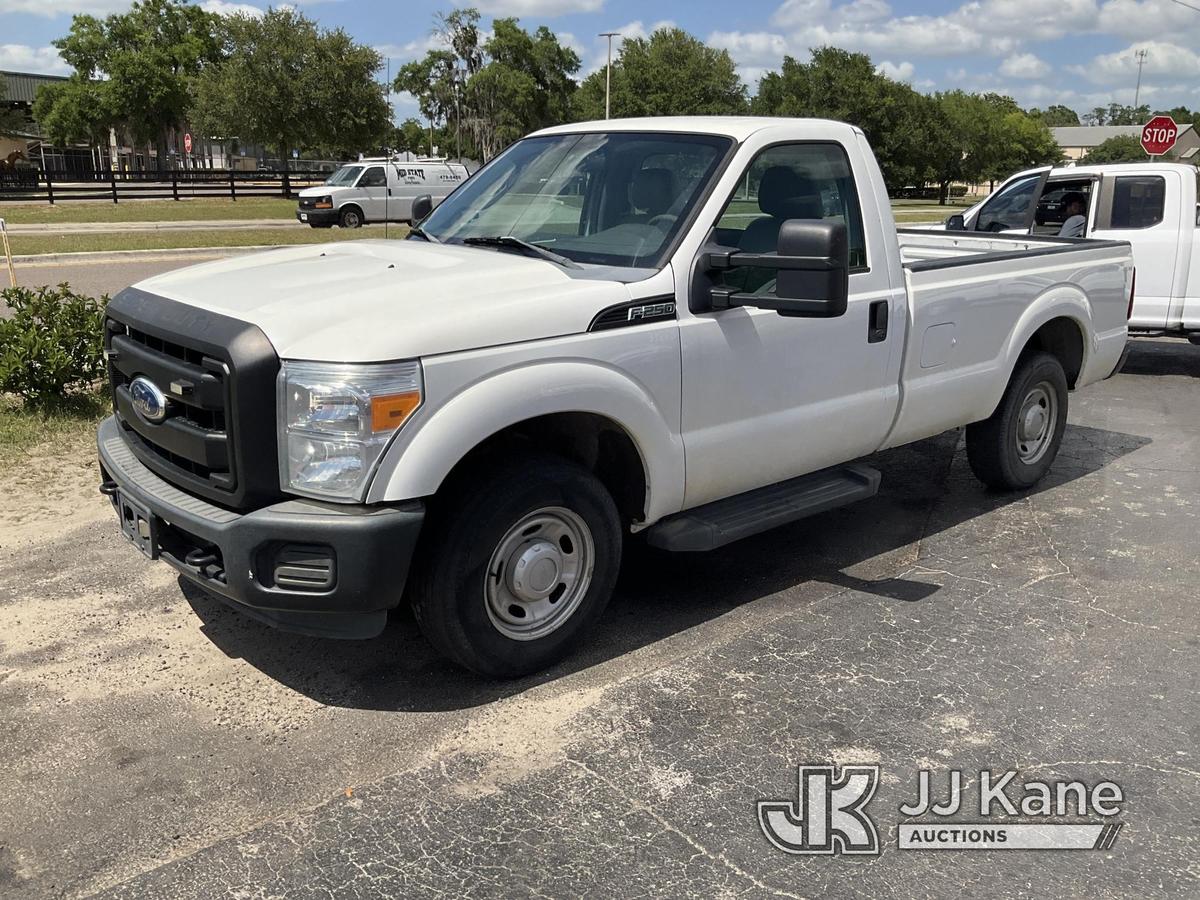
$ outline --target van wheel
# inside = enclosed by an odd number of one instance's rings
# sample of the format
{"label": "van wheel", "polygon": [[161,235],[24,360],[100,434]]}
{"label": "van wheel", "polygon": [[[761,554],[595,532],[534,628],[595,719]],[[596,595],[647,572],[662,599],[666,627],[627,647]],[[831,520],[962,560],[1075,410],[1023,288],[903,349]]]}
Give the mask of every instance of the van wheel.
{"label": "van wheel", "polygon": [[363,222],[362,212],[356,207],[348,206],[342,209],[339,219],[339,223],[342,228],[354,229],[362,226]]}
{"label": "van wheel", "polygon": [[622,542],[619,514],[610,495],[590,471],[554,456],[536,455],[480,470],[475,478],[466,479],[432,503],[410,585],[410,596],[419,626],[429,642],[454,661],[486,677],[512,678],[538,671],[561,659],[596,622],[611,596],[620,566]]}
{"label": "van wheel", "polygon": [[1016,490],[1031,487],[1044,476],[1057,456],[1065,429],[1068,409],[1068,391],[1065,373],[1059,359],[1045,352],[1037,352],[1024,357],[1019,361],[999,406],[989,419],[966,426],[968,460],[974,474],[985,484],[995,489]]}

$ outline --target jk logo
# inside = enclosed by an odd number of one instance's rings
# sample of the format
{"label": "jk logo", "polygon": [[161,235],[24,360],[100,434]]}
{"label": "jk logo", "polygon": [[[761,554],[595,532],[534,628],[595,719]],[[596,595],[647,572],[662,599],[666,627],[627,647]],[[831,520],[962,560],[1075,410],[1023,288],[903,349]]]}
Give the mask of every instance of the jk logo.
{"label": "jk logo", "polygon": [[879,766],[852,765],[842,767],[840,777],[833,765],[802,766],[798,766],[798,793],[796,801],[758,801],[759,824],[765,836],[777,848],[791,854],[851,854],[876,855],[880,852],[876,826],[865,810],[878,785]]}

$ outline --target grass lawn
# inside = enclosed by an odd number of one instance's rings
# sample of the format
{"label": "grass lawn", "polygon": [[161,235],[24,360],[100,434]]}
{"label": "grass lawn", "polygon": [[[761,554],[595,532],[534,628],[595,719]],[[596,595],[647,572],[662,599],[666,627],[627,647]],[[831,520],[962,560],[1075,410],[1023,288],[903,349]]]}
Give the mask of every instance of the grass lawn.
{"label": "grass lawn", "polygon": [[161,221],[263,219],[271,218],[294,219],[297,201],[280,198],[250,197],[236,200],[207,197],[187,200],[131,200],[115,204],[97,200],[32,204],[0,203],[0,217],[13,224],[102,223]]}
{"label": "grass lawn", "polygon": [[83,395],[52,409],[43,411],[32,410],[23,406],[19,398],[0,394],[0,463],[7,464],[40,445],[59,445],[92,439],[97,423],[108,413],[110,408],[106,397],[98,393],[93,395]]}
{"label": "grass lawn", "polygon": [[[70,252],[225,247],[308,244],[360,239],[382,239],[385,235],[383,225],[374,225],[355,230],[299,228],[294,227],[205,231],[201,230],[55,235],[10,235],[13,255],[32,255]],[[388,226],[387,237],[400,238],[408,234],[408,226],[393,224]]]}

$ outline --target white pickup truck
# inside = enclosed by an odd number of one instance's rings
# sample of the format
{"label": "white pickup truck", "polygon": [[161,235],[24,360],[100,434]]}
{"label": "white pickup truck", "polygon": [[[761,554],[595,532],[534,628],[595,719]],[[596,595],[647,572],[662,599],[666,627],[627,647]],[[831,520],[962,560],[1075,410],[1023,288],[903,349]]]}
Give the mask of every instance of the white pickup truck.
{"label": "white pickup truck", "polygon": [[1052,465],[1066,424],[1068,392],[1111,375],[1125,348],[1134,269],[1126,242],[896,231],[878,166],[860,129],[836,122],[771,118],[657,118],[575,124],[547,129],[515,143],[452,194],[404,241],[353,241],[275,250],[161,274],[122,292],[109,304],[105,340],[115,413],[98,428],[102,491],[111,497],[124,533],[136,546],[246,612],[281,628],[318,635],[365,638],[382,630],[388,611],[407,599],[429,641],[458,662],[488,676],[514,676],[547,666],[596,624],[616,581],[626,534],[674,552],[707,550],[875,493],[880,474],[857,459],[966,424],[969,462],[981,480],[999,489],[1028,488]]}
{"label": "white pickup truck", "polygon": [[1008,179],[988,198],[945,222],[947,230],[989,233],[1016,233],[1056,236],[1068,217],[1064,201],[1074,197],[1082,201],[1083,237],[1130,242],[1137,270],[1136,298],[1129,324],[1131,329],[1142,333],[1179,335],[1200,344],[1200,168],[1187,164],[1150,162],[1042,168],[1020,172]]}

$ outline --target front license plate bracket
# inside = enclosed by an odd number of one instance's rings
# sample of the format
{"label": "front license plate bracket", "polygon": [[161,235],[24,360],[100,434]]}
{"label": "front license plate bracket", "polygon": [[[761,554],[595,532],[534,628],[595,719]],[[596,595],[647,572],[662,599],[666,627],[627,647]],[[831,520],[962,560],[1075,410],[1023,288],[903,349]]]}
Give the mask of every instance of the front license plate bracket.
{"label": "front license plate bracket", "polygon": [[144,506],[130,499],[119,491],[116,495],[116,504],[122,533],[146,556],[151,559],[155,559],[159,556],[158,537],[158,524],[155,516]]}

